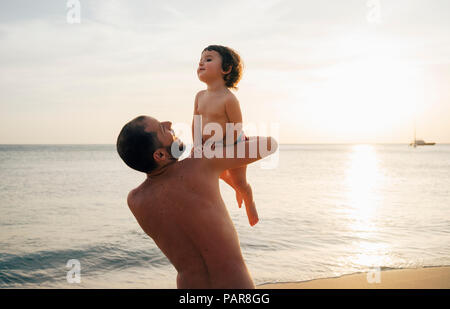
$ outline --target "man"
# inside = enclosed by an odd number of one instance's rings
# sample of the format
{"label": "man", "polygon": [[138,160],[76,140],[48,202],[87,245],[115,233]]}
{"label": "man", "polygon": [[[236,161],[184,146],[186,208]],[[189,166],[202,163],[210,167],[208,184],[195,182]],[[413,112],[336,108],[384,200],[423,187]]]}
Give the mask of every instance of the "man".
{"label": "man", "polygon": [[[226,147],[223,148],[223,158],[214,157],[209,159],[204,156],[200,158],[189,158],[179,161],[170,150],[183,147],[182,142],[174,136],[170,122],[160,122],[152,117],[141,116],[132,120],[122,128],[117,141],[117,151],[126,164],[132,168],[147,174],[147,178],[141,185],[130,192],[127,201],[130,209],[141,227],[153,240],[174,266],[178,273],[176,282],[178,288],[226,288],[247,289],[256,288],[244,262],[236,231],[220,194],[219,183],[219,176],[225,170],[254,162],[262,158],[258,143],[264,142],[271,147],[264,155],[274,153],[278,145],[273,138],[257,137],[245,142],[245,158],[226,158]],[[258,151],[256,158],[250,158],[250,147],[257,147]],[[235,157],[237,157],[238,144],[233,146]]]}

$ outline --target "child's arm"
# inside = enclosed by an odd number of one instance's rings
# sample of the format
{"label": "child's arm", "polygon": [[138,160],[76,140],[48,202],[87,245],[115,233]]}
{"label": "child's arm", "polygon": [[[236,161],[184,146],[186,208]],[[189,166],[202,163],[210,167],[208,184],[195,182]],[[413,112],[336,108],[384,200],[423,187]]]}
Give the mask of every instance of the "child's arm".
{"label": "child's arm", "polygon": [[[242,115],[240,107],[239,102],[235,96],[233,95],[228,98],[225,103],[226,115],[227,113],[228,121],[229,123],[233,123],[235,125],[239,124],[242,126]],[[242,129],[242,127],[241,127],[239,131],[235,133],[233,141],[236,141]]]}

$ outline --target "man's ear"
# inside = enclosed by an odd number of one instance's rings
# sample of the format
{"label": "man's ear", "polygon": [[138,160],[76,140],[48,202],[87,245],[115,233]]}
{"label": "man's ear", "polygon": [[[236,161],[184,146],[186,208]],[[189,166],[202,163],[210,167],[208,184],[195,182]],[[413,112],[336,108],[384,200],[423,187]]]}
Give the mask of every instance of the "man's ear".
{"label": "man's ear", "polygon": [[165,161],[163,160],[167,159],[168,155],[165,149],[164,148],[160,148],[156,150],[155,151],[153,154],[153,159],[156,161],[154,162]]}

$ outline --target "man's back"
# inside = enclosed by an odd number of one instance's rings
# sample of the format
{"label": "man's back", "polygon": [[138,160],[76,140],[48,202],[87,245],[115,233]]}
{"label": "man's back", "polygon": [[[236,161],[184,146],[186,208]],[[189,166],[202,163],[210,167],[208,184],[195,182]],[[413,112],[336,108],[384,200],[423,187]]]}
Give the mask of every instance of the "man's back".
{"label": "man's back", "polygon": [[205,159],[187,159],[174,163],[162,178],[148,179],[137,188],[130,192],[128,199],[129,206],[141,227],[155,242],[178,271],[177,288],[254,288],[254,284],[247,270],[241,251],[237,234],[220,194],[219,183],[219,171],[208,167],[205,163]]}

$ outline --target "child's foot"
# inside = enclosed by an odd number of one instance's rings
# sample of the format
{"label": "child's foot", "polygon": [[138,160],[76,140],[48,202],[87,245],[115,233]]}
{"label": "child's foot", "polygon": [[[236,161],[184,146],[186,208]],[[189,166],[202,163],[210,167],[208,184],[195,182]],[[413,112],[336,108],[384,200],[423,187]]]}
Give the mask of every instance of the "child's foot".
{"label": "child's foot", "polygon": [[239,191],[237,190],[235,190],[236,194],[236,198],[239,208],[241,208],[243,200],[243,198]]}
{"label": "child's foot", "polygon": [[247,183],[246,186],[241,189],[241,193],[244,201],[245,206],[248,219],[251,226],[253,226],[258,223],[259,220],[257,211],[255,203],[253,199],[253,195],[251,186]]}
{"label": "child's foot", "polygon": [[255,202],[253,200],[248,207],[246,203],[246,210],[249,222],[251,226],[253,226],[257,224],[259,220],[258,215],[256,208]]}

